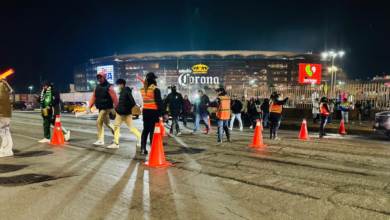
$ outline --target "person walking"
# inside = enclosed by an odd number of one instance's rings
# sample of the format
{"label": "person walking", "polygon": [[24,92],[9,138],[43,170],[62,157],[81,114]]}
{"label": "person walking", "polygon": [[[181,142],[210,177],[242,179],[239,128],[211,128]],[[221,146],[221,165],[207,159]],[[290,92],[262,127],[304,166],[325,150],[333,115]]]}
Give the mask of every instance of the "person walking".
{"label": "person walking", "polygon": [[103,123],[108,127],[114,136],[114,125],[110,121],[109,115],[111,111],[115,108],[113,107],[118,105],[118,101],[116,93],[113,86],[108,82],[106,78],[106,74],[100,71],[96,76],[98,83],[95,87],[89,106],[90,110],[94,104],[99,111],[97,121],[98,140],[92,144],[98,146],[104,145],[104,132]]}
{"label": "person walking", "polygon": [[347,98],[344,98],[343,102],[340,105],[342,117],[342,119],[344,119],[345,124],[348,124],[348,116],[350,107],[350,103],[349,103]]}
{"label": "person walking", "polygon": [[[169,124],[169,117],[167,120],[164,116],[163,120],[165,124],[166,123],[168,126]],[[163,101],[163,104],[167,98],[167,95],[164,95],[164,97],[162,101]],[[166,111],[169,111],[169,107],[168,108],[167,106]]]}
{"label": "person walking", "polygon": [[360,119],[359,120],[359,124],[362,125],[361,120],[363,109],[362,105],[360,101],[356,101],[354,108],[354,115],[353,119],[354,117],[352,124],[354,124],[356,118]]}
{"label": "person walking", "polygon": [[228,129],[232,130],[233,128],[234,122],[237,117],[237,122],[238,120],[240,130],[243,130],[243,126],[241,118],[241,113],[242,105],[241,100],[240,102],[237,98],[237,95],[233,95],[233,100],[231,102],[231,107],[230,107],[233,114],[232,115],[230,123],[230,128]]}
{"label": "person walking", "polygon": [[116,84],[120,91],[118,105],[115,107],[116,115],[114,123],[114,139],[111,145],[107,147],[113,149],[119,148],[120,128],[121,124],[125,122],[131,132],[133,132],[137,137],[138,139],[136,147],[141,147],[141,135],[139,131],[133,126],[132,115],[132,110],[136,103],[134,99],[132,94],[132,90],[128,87],[126,87],[126,81],[123,79],[117,79]]}
{"label": "person walking", "polygon": [[248,100],[247,102],[245,96],[242,96],[241,101],[243,108],[242,106],[241,113],[241,117],[243,125],[244,127],[247,120],[247,110]]}
{"label": "person walking", "polygon": [[[42,82],[42,89],[41,96],[35,95],[36,100],[41,103],[41,113],[43,120],[43,126],[44,138],[37,142],[42,143],[49,143],[51,135],[50,130],[51,125],[55,126],[55,122],[57,115],[60,115],[60,95],[58,90],[56,90],[50,80],[46,80]],[[70,140],[70,131],[67,131],[62,125],[62,130],[66,141]]]}
{"label": "person walking", "polygon": [[222,86],[220,86],[216,91],[218,96],[215,102],[211,102],[210,105],[212,107],[216,107],[217,109],[216,115],[217,119],[218,129],[218,142],[221,143],[223,142],[223,133],[224,131],[226,135],[229,142],[231,141],[230,131],[228,126],[228,122],[230,118],[230,98],[228,97],[226,92]]}
{"label": "person walking", "polygon": [[269,99],[266,98],[261,106],[262,115],[263,119],[262,117],[264,127],[268,126],[267,125],[267,120],[268,122],[270,111],[269,113],[270,108]]}
{"label": "person walking", "polygon": [[313,115],[313,123],[316,124],[318,123],[318,119],[320,112],[319,100],[317,97],[313,103],[312,113]]}
{"label": "person walking", "polygon": [[146,147],[148,136],[150,140],[150,144],[152,144],[155,126],[156,123],[159,123],[159,117],[161,116],[168,117],[165,110],[163,100],[162,102],[160,89],[157,86],[157,80],[156,82],[157,76],[153,72],[149,72],[146,76],[143,87],[141,89],[141,93],[143,101],[143,129],[141,139],[141,154],[148,154]]}
{"label": "person walking", "polygon": [[208,110],[207,110],[210,105],[210,101],[208,96],[204,94],[202,90],[199,90],[198,93],[199,97],[195,102],[194,106],[194,110],[196,118],[195,121],[195,125],[194,132],[191,133],[194,134],[198,134],[200,118],[201,120],[202,118],[205,123],[207,130],[206,134],[209,134],[210,132],[210,126],[207,119],[208,114]]}
{"label": "person walking", "polygon": [[327,124],[332,124],[332,119],[335,106],[335,102],[332,98],[329,102],[329,110],[330,110],[328,118]]}
{"label": "person walking", "polygon": [[330,109],[328,103],[328,98],[324,97],[322,97],[320,102],[321,116],[321,122],[320,126],[319,137],[322,138],[322,137],[328,135],[325,132],[325,127],[330,114]]}
{"label": "person walking", "polygon": [[283,100],[280,101],[279,98],[280,94],[278,94],[275,92],[271,94],[270,101],[270,139],[279,140],[281,139],[278,136],[277,138],[278,129],[280,125],[281,121],[283,105],[287,102],[289,98],[288,97]]}
{"label": "person walking", "polygon": [[179,136],[181,133],[179,123],[179,117],[185,105],[184,100],[181,94],[177,92],[176,87],[177,86],[173,85],[171,87],[171,92],[168,96],[164,103],[165,108],[168,104],[169,106],[169,111],[171,115],[172,119],[172,125],[170,129],[170,134],[173,135],[173,130],[176,129],[176,136]]}
{"label": "person walking", "polygon": [[13,142],[10,130],[10,123],[12,115],[10,99],[10,93],[12,89],[8,83],[7,83],[5,78],[4,78],[0,80],[0,137],[2,140],[0,148],[0,158],[2,157],[6,157],[13,156],[13,152],[12,150],[13,146]]}
{"label": "person walking", "polygon": [[248,108],[247,111],[248,116],[250,123],[250,127],[248,128],[252,129],[254,124],[256,127],[256,122],[258,113],[257,110],[256,105],[254,101],[254,100],[251,99],[249,102],[248,106],[246,107]]}
{"label": "person walking", "polygon": [[184,98],[184,102],[183,117],[183,124],[186,128],[187,126],[188,117],[191,111],[191,102],[189,100],[187,95],[185,95]]}

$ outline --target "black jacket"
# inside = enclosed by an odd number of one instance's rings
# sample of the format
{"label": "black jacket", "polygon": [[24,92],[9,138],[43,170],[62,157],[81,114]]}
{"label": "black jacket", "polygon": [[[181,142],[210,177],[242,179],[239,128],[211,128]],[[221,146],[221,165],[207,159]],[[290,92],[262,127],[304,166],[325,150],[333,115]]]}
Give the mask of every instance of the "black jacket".
{"label": "black jacket", "polygon": [[110,109],[114,107],[113,101],[109,93],[109,90],[112,85],[106,81],[104,83],[96,85],[95,92],[95,104],[97,109]]}
{"label": "black jacket", "polygon": [[116,106],[115,110],[117,114],[122,115],[131,115],[132,113],[132,109],[135,105],[136,104],[134,98],[133,98],[131,89],[128,87],[126,87],[120,91],[119,95],[118,106]]}
{"label": "black jacket", "polygon": [[260,107],[263,113],[269,113],[270,112],[269,109],[270,111],[270,106],[269,102],[265,102],[260,106],[262,107]]}
{"label": "black jacket", "polygon": [[257,115],[258,114],[257,109],[255,103],[252,104],[252,106],[249,102],[247,108],[248,112],[247,113],[251,116],[253,117]]}
{"label": "black jacket", "polygon": [[236,100],[232,100],[231,103],[231,109],[234,115],[235,114],[241,113],[241,110],[243,106],[241,102],[242,101]]}
{"label": "black jacket", "polygon": [[207,110],[209,106],[205,105],[208,104],[210,105],[210,101],[208,96],[206,95],[204,95],[197,100],[196,101],[194,107],[194,111],[197,112],[202,113],[206,113],[209,111]]}
{"label": "black jacket", "polygon": [[180,113],[181,110],[183,110],[185,105],[184,100],[181,94],[177,92],[173,92],[169,94],[167,98],[164,102],[164,107],[166,110],[168,103],[169,105],[169,111],[172,113]]}

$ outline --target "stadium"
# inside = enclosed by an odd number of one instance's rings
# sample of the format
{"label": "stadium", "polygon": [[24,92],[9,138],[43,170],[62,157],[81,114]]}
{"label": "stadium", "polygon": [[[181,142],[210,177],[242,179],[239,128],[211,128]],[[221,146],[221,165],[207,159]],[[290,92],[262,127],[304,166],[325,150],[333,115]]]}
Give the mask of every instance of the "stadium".
{"label": "stadium", "polygon": [[[316,66],[319,73],[318,84],[325,81],[330,81],[330,74],[328,69],[330,62],[322,59],[320,55],[309,53],[277,52],[270,51],[188,51],[184,52],[163,52],[116,55],[91,59],[86,63],[74,67],[74,76],[75,90],[78,92],[84,92],[91,91],[95,85],[96,81],[95,76],[98,72],[105,72],[108,77],[110,82],[114,83],[117,78],[123,78],[127,81],[127,85],[135,90],[139,90],[143,84],[137,79],[137,75],[143,78],[149,72],[154,72],[158,77],[158,85],[165,94],[170,85],[174,85],[178,86],[179,90],[188,92],[193,91],[200,89],[211,89],[223,84],[227,90],[236,89],[274,87],[288,87],[300,84],[299,75],[299,70],[300,64],[321,64]],[[314,82],[313,80],[304,78],[305,82]]]}

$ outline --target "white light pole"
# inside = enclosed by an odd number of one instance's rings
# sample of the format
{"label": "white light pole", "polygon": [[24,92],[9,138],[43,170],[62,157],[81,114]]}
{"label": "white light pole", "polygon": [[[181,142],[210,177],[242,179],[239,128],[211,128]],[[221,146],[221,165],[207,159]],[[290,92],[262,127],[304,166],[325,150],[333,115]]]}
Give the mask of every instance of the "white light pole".
{"label": "white light pole", "polygon": [[30,95],[29,99],[30,99],[33,87],[34,86],[27,87],[30,89]]}
{"label": "white light pole", "polygon": [[[331,70],[331,81],[330,85],[333,87],[336,83],[336,74],[334,70],[335,70],[334,63],[334,61],[337,56],[341,57],[346,53],[343,51],[339,51],[341,52],[336,53],[332,51],[328,53],[322,53],[322,55],[324,58],[328,58],[326,57],[330,56],[332,60],[332,67],[330,68]],[[335,75],[334,80],[333,78],[333,74]]]}

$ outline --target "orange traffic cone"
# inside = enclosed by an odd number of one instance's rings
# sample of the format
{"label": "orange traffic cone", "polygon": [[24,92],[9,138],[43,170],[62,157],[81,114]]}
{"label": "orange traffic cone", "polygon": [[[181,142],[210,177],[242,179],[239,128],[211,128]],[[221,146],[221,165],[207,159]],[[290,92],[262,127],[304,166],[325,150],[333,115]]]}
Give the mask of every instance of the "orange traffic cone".
{"label": "orange traffic cone", "polygon": [[166,133],[164,124],[163,119],[160,119],[160,123],[161,133],[162,137],[167,137],[168,135]]}
{"label": "orange traffic cone", "polygon": [[[208,114],[207,118],[210,129],[210,132],[214,131],[212,130],[209,116]],[[207,131],[207,125],[204,130],[202,131]]]}
{"label": "orange traffic cone", "polygon": [[257,120],[255,131],[255,132],[252,144],[248,146],[253,147],[265,147],[268,146],[263,144],[262,131],[262,126],[260,120]]}
{"label": "orange traffic cone", "polygon": [[165,158],[165,154],[164,152],[162,139],[160,131],[160,124],[156,122],[154,133],[151,149],[149,159],[149,161],[142,164],[144,166],[152,167],[154,168],[158,168],[172,165],[172,163],[168,162],[166,162]]}
{"label": "orange traffic cone", "polygon": [[302,139],[309,140],[310,139],[308,133],[306,119],[303,119],[303,123],[301,128],[300,137],[299,135],[298,139]]}
{"label": "orange traffic cone", "polygon": [[48,143],[51,145],[66,145],[70,143],[64,141],[64,137],[63,135],[62,128],[59,115],[57,115],[56,118],[54,129],[53,135],[52,142]]}
{"label": "orange traffic cone", "polygon": [[339,132],[337,133],[345,135],[347,134],[345,130],[344,120],[343,118],[340,125]]}

